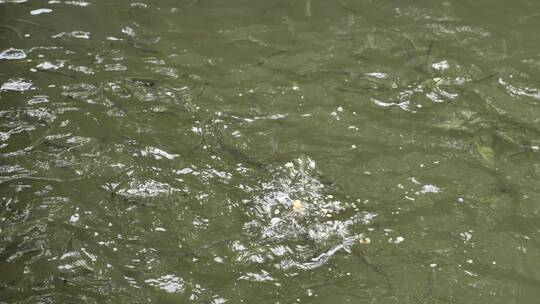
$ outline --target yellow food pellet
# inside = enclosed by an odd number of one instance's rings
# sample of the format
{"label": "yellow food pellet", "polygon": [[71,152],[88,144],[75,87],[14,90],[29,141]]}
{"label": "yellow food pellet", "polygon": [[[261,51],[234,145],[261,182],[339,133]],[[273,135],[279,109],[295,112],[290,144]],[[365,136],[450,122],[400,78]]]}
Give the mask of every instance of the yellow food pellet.
{"label": "yellow food pellet", "polygon": [[302,208],[302,204],[300,200],[294,200],[292,204],[292,207],[294,211],[298,211]]}
{"label": "yellow food pellet", "polygon": [[371,243],[371,240],[368,238],[363,238],[359,240],[359,243],[363,245],[366,245]]}

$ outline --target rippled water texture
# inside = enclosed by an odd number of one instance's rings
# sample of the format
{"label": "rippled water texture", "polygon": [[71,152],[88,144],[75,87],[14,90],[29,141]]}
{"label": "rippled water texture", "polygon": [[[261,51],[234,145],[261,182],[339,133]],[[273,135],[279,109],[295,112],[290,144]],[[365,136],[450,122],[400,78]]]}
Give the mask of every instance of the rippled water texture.
{"label": "rippled water texture", "polygon": [[0,0],[0,303],[335,303],[536,303],[540,297],[540,35],[539,1],[466,0],[460,1],[283,0],[85,1],[46,1]]}

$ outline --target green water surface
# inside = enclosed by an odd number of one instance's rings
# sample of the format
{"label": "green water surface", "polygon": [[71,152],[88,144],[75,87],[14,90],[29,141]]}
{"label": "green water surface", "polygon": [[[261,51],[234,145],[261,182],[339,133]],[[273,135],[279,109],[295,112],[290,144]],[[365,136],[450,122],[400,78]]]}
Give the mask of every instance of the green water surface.
{"label": "green water surface", "polygon": [[152,0],[136,2],[115,0],[51,1],[0,0],[0,303],[417,303],[540,303],[540,3],[536,0],[379,1],[375,0]]}

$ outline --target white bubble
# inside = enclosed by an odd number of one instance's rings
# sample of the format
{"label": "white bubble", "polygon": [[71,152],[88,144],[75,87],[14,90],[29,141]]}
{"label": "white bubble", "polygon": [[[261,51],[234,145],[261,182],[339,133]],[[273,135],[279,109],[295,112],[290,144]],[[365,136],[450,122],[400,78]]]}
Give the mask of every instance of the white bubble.
{"label": "white bubble", "polygon": [[398,244],[404,241],[404,238],[400,236],[399,236],[394,239],[390,238],[388,241],[391,243]]}
{"label": "white bubble", "polygon": [[443,61],[431,64],[433,65],[431,66],[435,69],[440,71],[445,70],[449,68],[449,65],[447,61],[445,60],[443,60]]}
{"label": "white bubble", "polygon": [[77,213],[76,213],[72,215],[69,220],[72,224],[73,223],[77,222],[80,218],[79,214]]}
{"label": "white bubble", "polygon": [[51,13],[52,11],[52,9],[46,8],[39,8],[41,9],[37,9],[30,11],[31,16],[32,15],[38,15],[46,13]]}
{"label": "white bubble", "polygon": [[11,79],[0,87],[0,91],[24,91],[28,90],[32,87],[32,83],[23,79],[19,78],[20,79]]}
{"label": "white bubble", "polygon": [[18,59],[22,59],[26,58],[26,53],[23,51],[25,50],[19,49],[9,48],[0,53],[0,59],[14,60]]}

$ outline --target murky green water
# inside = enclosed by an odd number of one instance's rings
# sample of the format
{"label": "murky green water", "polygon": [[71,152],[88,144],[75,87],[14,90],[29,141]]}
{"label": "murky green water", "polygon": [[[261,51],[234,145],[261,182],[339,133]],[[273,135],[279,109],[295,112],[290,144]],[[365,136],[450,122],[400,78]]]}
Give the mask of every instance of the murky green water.
{"label": "murky green water", "polygon": [[0,0],[0,303],[446,303],[536,303],[540,297],[540,3],[536,1],[444,1],[297,0],[255,1],[251,0],[119,1],[46,1]]}

